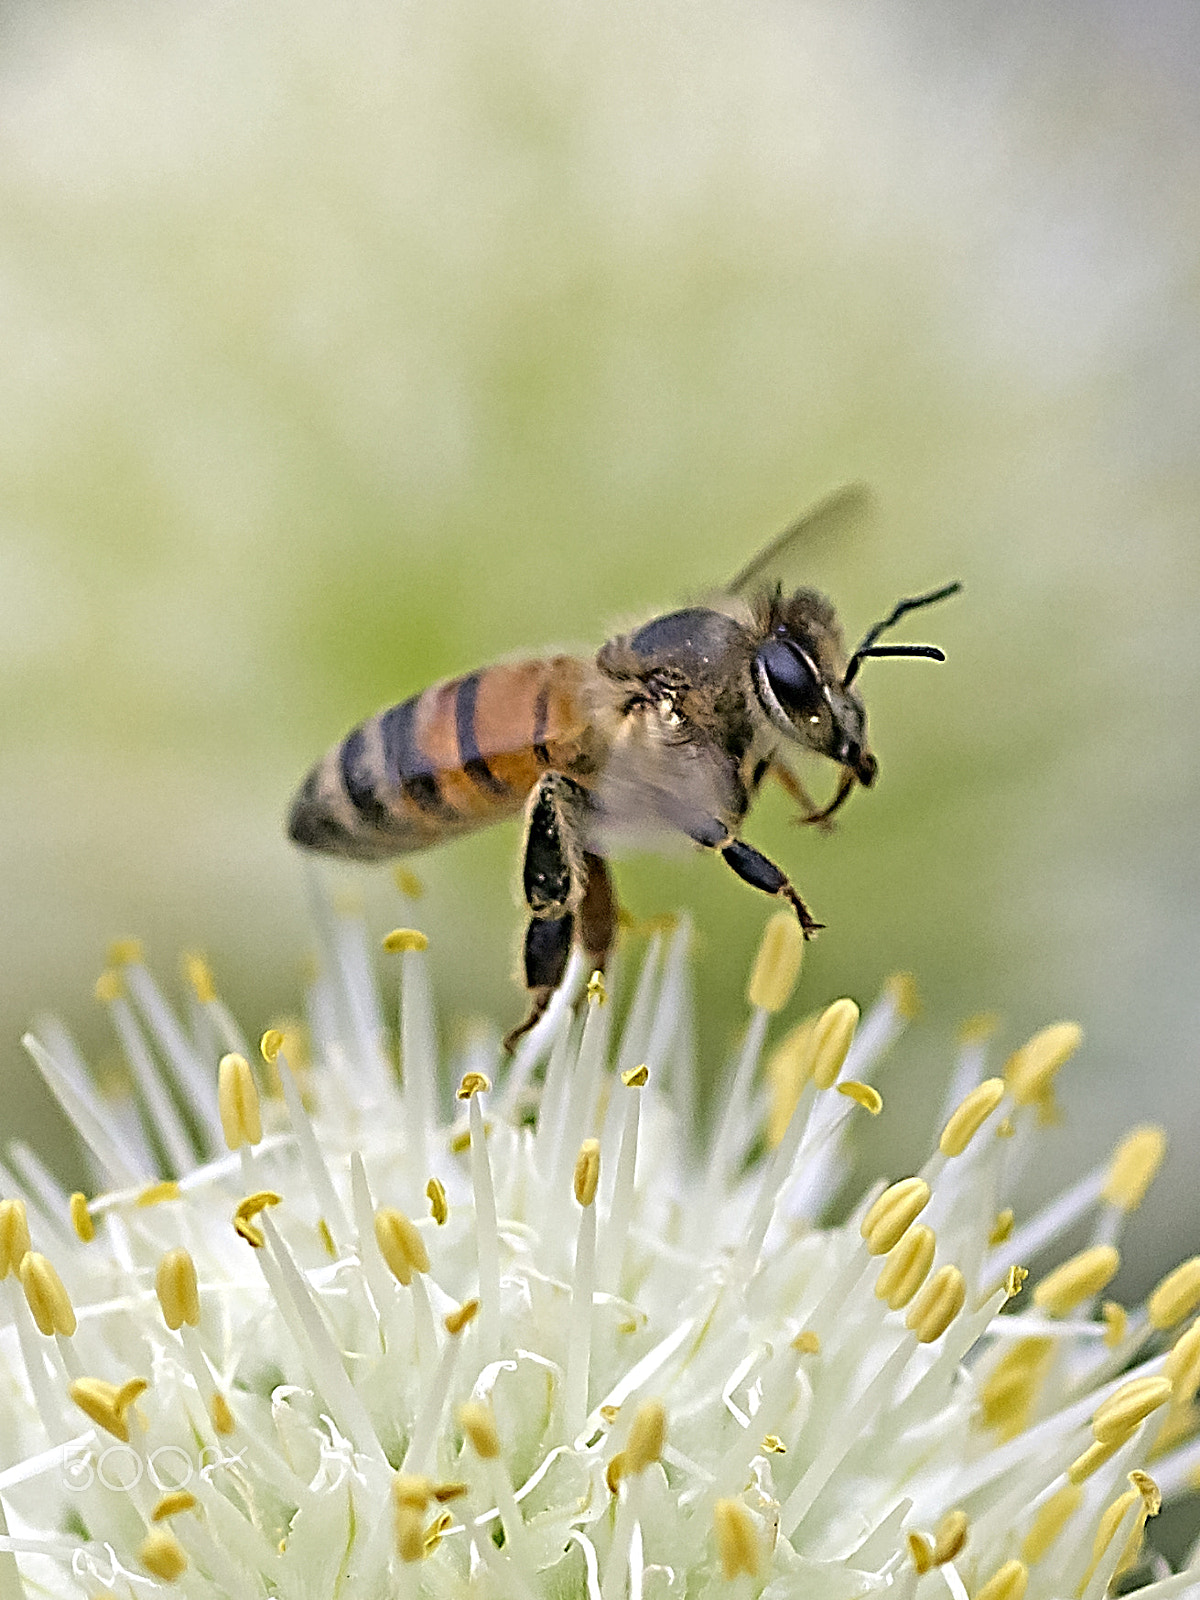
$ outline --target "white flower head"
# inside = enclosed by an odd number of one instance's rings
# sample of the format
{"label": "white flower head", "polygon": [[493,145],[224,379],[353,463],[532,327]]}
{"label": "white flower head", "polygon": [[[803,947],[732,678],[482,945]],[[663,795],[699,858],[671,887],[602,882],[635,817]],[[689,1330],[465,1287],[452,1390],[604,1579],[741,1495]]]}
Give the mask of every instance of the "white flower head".
{"label": "white flower head", "polygon": [[[788,1004],[799,971],[800,933],[789,914],[771,920],[749,988],[750,1022],[708,1135],[698,1132],[685,923],[653,934],[621,1027],[597,974],[573,1011],[577,972],[507,1065],[493,1036],[472,1038],[452,1064],[437,1050],[424,936],[400,929],[385,941],[402,990],[397,1070],[361,921],[324,910],[322,972],[310,994],[311,1063],[297,1031],[271,1030],[252,1053],[195,959],[188,1021],[172,1011],[133,946],[120,947],[100,987],[129,1063],[129,1093],[106,1099],[59,1026],[26,1043],[87,1148],[96,1193],[67,1197],[30,1151],[15,1147],[0,1177],[0,1264],[10,1317],[0,1341],[0,1600],[37,1595],[309,1600],[485,1596],[532,1600],[704,1597],[1099,1600],[1119,1572],[1153,1600],[1200,1591],[1200,1565],[1175,1575],[1141,1551],[1144,1523],[1200,1469],[1192,1398],[1200,1381],[1200,1260],[1184,1264],[1132,1311],[1100,1298],[1117,1269],[1119,1233],[1162,1160],[1162,1132],[1142,1128],[1038,1216],[1019,1218],[1018,1178],[1052,1106],[1054,1076],[1080,1042],[1072,1024],[1046,1028],[989,1077],[985,1029],[966,1030],[932,1154],[919,1172],[869,1190],[839,1226],[821,1222],[847,1171],[842,1142],[853,1119],[882,1109],[870,1078],[911,1012],[911,984],[894,979],[863,1018],[847,999],[794,1026],[763,1060],[771,1018]],[[1091,1245],[1025,1287],[1023,1262],[1042,1263],[1064,1230],[1084,1227]]]}

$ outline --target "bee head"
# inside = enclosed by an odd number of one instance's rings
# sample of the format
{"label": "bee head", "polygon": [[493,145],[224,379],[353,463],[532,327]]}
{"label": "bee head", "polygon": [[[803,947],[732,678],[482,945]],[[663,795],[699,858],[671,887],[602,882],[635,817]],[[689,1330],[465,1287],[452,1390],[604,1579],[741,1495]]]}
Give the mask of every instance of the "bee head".
{"label": "bee head", "polygon": [[879,767],[867,744],[865,707],[853,685],[863,661],[875,656],[905,656],[944,660],[943,651],[928,645],[877,645],[877,638],[908,612],[945,598],[962,587],[957,582],[921,596],[900,601],[884,620],[872,627],[847,662],[840,627],[830,603],[813,591],[801,590],[789,597],[777,593],[770,603],[767,635],[753,657],[752,673],[757,700],[773,725],[787,737],[833,760],[843,769],[835,800],[809,821],[823,820],[842,804],[855,782],[870,787]]}

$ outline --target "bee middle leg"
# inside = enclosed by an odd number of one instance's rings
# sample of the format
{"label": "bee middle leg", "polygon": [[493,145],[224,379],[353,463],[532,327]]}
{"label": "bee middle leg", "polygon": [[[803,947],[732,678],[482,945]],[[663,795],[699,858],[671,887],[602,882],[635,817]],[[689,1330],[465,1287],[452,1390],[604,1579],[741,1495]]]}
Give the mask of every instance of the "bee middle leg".
{"label": "bee middle leg", "polygon": [[603,858],[591,852],[584,854],[585,888],[578,912],[580,942],[593,971],[604,972],[614,941],[618,923],[618,907],[607,863]]}
{"label": "bee middle leg", "polygon": [[[508,1050],[541,1019],[562,980],[575,934],[577,911],[586,949],[592,955],[592,942],[603,933],[606,875],[601,861],[595,889],[589,898],[590,864],[596,859],[583,850],[581,816],[585,802],[582,789],[560,774],[548,773],[536,785],[528,815],[522,869],[522,888],[529,915],[523,951],[524,983],[530,995],[530,1010],[523,1022],[506,1036],[503,1047]],[[611,903],[611,886],[606,898]]]}

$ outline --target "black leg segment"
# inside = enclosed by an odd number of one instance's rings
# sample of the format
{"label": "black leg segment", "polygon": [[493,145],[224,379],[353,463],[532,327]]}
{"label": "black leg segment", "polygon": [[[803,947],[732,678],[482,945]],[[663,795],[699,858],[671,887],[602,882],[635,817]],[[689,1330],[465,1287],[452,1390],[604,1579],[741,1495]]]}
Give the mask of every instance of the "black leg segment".
{"label": "black leg segment", "polygon": [[736,874],[753,887],[765,893],[786,899],[795,911],[806,939],[824,926],[814,919],[803,901],[781,869],[754,848],[739,840],[732,840],[720,849],[723,858]]}
{"label": "black leg segment", "polygon": [[504,1045],[508,1049],[541,1018],[564,975],[577,923],[590,953],[592,936],[604,933],[605,874],[599,873],[595,893],[586,893],[588,857],[583,850],[582,817],[588,803],[583,789],[558,773],[546,773],[535,788],[528,812],[521,885],[530,916],[526,931],[523,960],[525,984],[530,993],[530,1011],[523,1023],[508,1035]]}
{"label": "black leg segment", "polygon": [[573,845],[567,813],[571,797],[564,780],[555,775],[547,775],[537,786],[528,819],[522,877],[524,897],[533,916],[543,916],[568,904],[576,888],[572,867]]}
{"label": "black leg segment", "polygon": [[557,919],[541,918],[531,920],[526,931],[524,954],[525,986],[532,991],[556,988],[563,978],[570,950],[574,928],[574,917],[568,913]]}
{"label": "black leg segment", "polygon": [[587,956],[592,970],[604,971],[615,938],[617,926],[617,904],[607,864],[602,857],[588,851],[584,856],[586,883],[578,914],[580,942]]}

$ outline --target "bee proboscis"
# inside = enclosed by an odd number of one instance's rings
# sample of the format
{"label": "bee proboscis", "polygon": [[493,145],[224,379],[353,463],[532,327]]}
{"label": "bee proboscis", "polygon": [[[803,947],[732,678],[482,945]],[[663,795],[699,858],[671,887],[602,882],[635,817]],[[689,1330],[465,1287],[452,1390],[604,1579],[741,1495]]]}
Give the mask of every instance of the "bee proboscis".
{"label": "bee proboscis", "polygon": [[[288,835],[309,849],[371,862],[427,848],[526,810],[521,883],[528,916],[524,945],[524,982],[530,994],[530,1013],[505,1041],[508,1047],[539,1020],[562,979],[573,942],[579,942],[592,968],[603,970],[614,940],[618,909],[606,858],[614,840],[628,828],[668,832],[717,853],[748,885],[791,904],[807,939],[820,927],[782,869],[741,838],[742,824],[763,781],[771,776],[798,802],[805,822],[825,823],[857,784],[872,785],[878,765],[867,744],[865,708],[854,684],[864,660],[881,656],[945,657],[935,646],[876,642],[905,615],[957,592],[957,582],[898,602],[847,657],[835,609],[815,588],[786,588],[779,575],[813,534],[861,513],[864,491],[854,486],[837,492],[783,531],[713,601],[655,617],[638,629],[609,639],[593,657],[560,654],[503,663],[434,685],[360,723],[312,768],[291,806]],[[815,807],[785,758],[790,746],[826,756],[841,768],[836,794],[825,807]]]}

